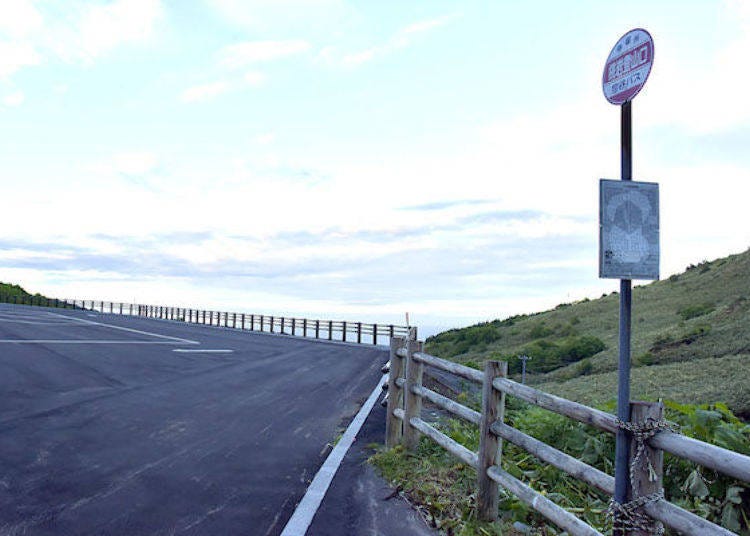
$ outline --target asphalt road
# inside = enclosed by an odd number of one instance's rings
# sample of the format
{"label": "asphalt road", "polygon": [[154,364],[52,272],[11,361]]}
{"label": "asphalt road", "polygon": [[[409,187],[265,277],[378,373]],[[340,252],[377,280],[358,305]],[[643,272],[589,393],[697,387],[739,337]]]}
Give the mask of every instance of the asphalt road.
{"label": "asphalt road", "polygon": [[343,429],[381,377],[380,368],[388,355],[383,349],[189,325],[181,323],[62,310],[0,305],[0,535],[58,535],[221,534],[274,535],[280,532],[327,453],[326,445]]}

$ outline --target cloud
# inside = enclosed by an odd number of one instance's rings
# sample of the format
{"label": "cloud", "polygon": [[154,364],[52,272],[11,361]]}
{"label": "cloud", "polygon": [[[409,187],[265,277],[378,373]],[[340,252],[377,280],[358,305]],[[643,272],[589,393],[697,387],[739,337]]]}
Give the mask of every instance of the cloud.
{"label": "cloud", "polygon": [[127,152],[115,154],[112,159],[115,170],[120,173],[128,175],[143,175],[153,171],[157,167],[158,159],[154,153],[148,152]]}
{"label": "cloud", "polygon": [[89,63],[107,54],[121,45],[144,43],[155,37],[157,24],[163,17],[162,0],[117,0],[102,4],[74,1],[65,4],[65,9],[61,10],[49,3],[36,5],[26,0],[15,0],[7,6],[3,5],[3,14],[0,18],[0,34],[7,37],[0,42],[0,77],[8,77],[24,67],[38,65],[54,59],[70,62],[80,62]]}
{"label": "cloud", "polygon": [[2,102],[5,106],[9,107],[13,107],[20,106],[24,102],[25,98],[24,93],[20,90],[12,93],[4,97]]}
{"label": "cloud", "polygon": [[[344,54],[338,61],[341,65],[349,67],[355,67],[379,57],[387,55],[393,52],[407,47],[412,45],[417,35],[425,33],[448,24],[451,20],[455,18],[455,15],[447,15],[439,17],[416,22],[405,27],[398,31],[386,42],[360,51]],[[318,59],[328,63],[335,58],[335,49],[331,47],[324,47],[318,55]]]}
{"label": "cloud", "polygon": [[250,71],[245,74],[243,79],[246,84],[251,87],[258,87],[264,84],[267,78],[265,74],[261,72],[255,71]]}
{"label": "cloud", "polygon": [[87,8],[78,24],[79,37],[73,52],[87,59],[94,59],[107,53],[121,44],[146,42],[153,36],[156,22],[161,18],[163,13],[160,0],[117,0],[108,4],[91,6]]}
{"label": "cloud", "polygon": [[323,27],[336,23],[342,13],[350,9],[343,0],[208,0],[209,4],[230,24],[254,30],[272,28],[277,31],[301,30],[306,29]]}
{"label": "cloud", "polygon": [[225,47],[219,53],[219,62],[221,66],[230,69],[238,69],[252,64],[271,61],[303,53],[310,49],[310,44],[303,40],[288,40],[286,41],[251,41],[239,43]]}
{"label": "cloud", "polygon": [[231,87],[229,83],[224,81],[218,81],[210,83],[194,86],[183,91],[179,99],[186,103],[190,103],[209,100],[214,98],[229,91]]}
{"label": "cloud", "polygon": [[42,63],[42,57],[31,43],[21,42],[0,41],[0,78],[8,77],[24,67],[36,65]]}
{"label": "cloud", "polygon": [[465,199],[467,200],[441,201],[416,205],[401,207],[401,210],[426,211],[431,211],[442,210],[459,207],[488,204],[493,202],[492,201],[483,199]]}
{"label": "cloud", "polygon": [[3,3],[2,10],[3,12],[0,18],[0,32],[13,37],[22,37],[34,32],[40,30],[43,25],[43,19],[41,14],[36,8],[31,0],[11,0],[13,1]]}

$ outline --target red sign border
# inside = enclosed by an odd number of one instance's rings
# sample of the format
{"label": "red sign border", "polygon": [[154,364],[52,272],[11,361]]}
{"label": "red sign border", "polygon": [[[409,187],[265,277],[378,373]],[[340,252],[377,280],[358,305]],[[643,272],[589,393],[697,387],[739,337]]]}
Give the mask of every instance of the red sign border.
{"label": "red sign border", "polygon": [[[602,91],[607,101],[615,105],[621,105],[629,101],[631,101],[638,95],[645,85],[652,69],[655,58],[655,44],[652,36],[646,29],[639,27],[627,31],[616,41],[605,61],[605,65],[602,74]],[[618,43],[627,35],[636,31],[642,31],[647,35],[651,45],[651,60],[649,65],[649,69],[645,76],[643,81],[631,95],[630,92],[633,88],[625,92],[619,93],[616,95],[628,94],[627,98],[621,100],[617,99],[613,100],[606,93],[605,89],[607,69],[610,62],[608,61]]]}

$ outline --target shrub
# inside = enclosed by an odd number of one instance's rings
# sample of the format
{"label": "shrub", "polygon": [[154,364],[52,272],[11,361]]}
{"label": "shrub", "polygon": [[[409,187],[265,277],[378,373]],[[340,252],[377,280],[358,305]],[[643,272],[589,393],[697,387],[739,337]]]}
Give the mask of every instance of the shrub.
{"label": "shrub", "polygon": [[528,334],[529,338],[534,339],[538,339],[546,337],[552,334],[553,330],[545,326],[545,324],[543,321],[536,324],[530,329]]}
{"label": "shrub", "polygon": [[577,375],[583,376],[591,374],[593,371],[593,365],[590,359],[586,358],[588,359],[581,360],[576,368]]}
{"label": "shrub", "polygon": [[714,311],[715,309],[714,305],[710,303],[703,303],[701,304],[689,305],[678,310],[677,313],[683,320],[687,320],[708,314]]}
{"label": "shrub", "polygon": [[646,366],[652,365],[657,362],[657,358],[650,352],[646,352],[636,357],[636,362],[641,365]]}
{"label": "shrub", "polygon": [[573,336],[563,339],[558,348],[558,356],[565,362],[572,362],[581,360],[592,356],[604,350],[606,347],[605,343],[596,337],[584,335],[585,336]]}

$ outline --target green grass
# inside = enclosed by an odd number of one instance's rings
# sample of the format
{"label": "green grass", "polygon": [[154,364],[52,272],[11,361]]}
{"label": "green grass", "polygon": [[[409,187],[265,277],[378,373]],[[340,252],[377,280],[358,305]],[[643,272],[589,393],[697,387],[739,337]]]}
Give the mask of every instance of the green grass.
{"label": "green grass", "polygon": [[[656,397],[652,382],[662,382],[671,389],[664,396],[696,402],[728,401],[733,410],[750,416],[750,398],[747,377],[750,364],[746,357],[750,352],[750,251],[690,267],[686,271],[662,281],[635,287],[633,292],[632,341],[634,392]],[[614,392],[594,386],[593,393],[587,393],[586,385],[610,385],[611,374],[617,367],[619,296],[614,292],[598,299],[560,305],[552,310],[530,315],[521,315],[448,331],[426,339],[426,352],[462,363],[480,364],[487,359],[508,359],[511,375],[519,375],[521,362],[515,357],[524,353],[533,357],[528,363],[528,382],[544,388],[555,389],[581,401],[598,404],[614,396]],[[728,357],[737,374],[725,374],[715,359]],[[649,383],[641,389],[637,383],[642,381]],[[569,381],[574,381],[570,388],[562,387]],[[698,397],[719,395],[715,399]],[[691,381],[679,381],[683,376]],[[671,374],[678,374],[673,382]]]}

